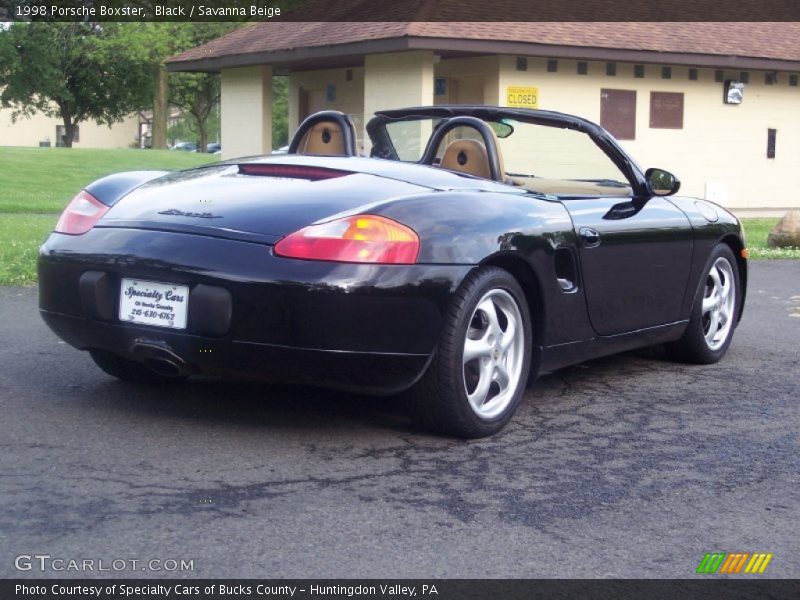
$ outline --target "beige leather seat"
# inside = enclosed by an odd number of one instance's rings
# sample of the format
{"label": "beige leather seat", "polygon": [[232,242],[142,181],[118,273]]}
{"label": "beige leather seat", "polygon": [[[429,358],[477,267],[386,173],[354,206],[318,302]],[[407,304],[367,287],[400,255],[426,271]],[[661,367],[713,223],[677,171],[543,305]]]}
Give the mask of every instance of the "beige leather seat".
{"label": "beige leather seat", "polygon": [[[452,142],[446,147],[440,163],[440,167],[447,169],[472,175],[478,177],[488,179],[492,179],[489,157],[485,146],[482,142],[472,139],[460,139]],[[505,181],[504,163],[496,136],[492,130],[495,144],[497,149],[500,168],[500,180]]]}
{"label": "beige leather seat", "polygon": [[339,124],[334,121],[320,121],[314,125],[303,137],[297,147],[297,154],[323,156],[345,156],[345,147],[344,134]]}

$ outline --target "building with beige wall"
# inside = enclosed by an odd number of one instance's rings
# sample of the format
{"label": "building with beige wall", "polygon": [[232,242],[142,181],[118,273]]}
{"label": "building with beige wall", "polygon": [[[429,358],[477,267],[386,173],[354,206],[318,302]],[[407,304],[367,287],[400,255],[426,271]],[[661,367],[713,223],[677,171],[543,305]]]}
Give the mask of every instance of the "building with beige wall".
{"label": "building with beige wall", "polygon": [[[800,207],[800,194],[793,183],[800,168],[800,23],[785,23],[286,23],[264,22],[242,29],[169,60],[172,71],[213,71],[222,72],[222,145],[225,158],[271,152],[272,75],[289,75],[289,126],[292,131],[306,115],[327,108],[350,113],[357,127],[363,152],[370,153],[363,126],[375,110],[450,103],[524,106],[576,114],[599,123],[611,131],[643,167],[658,166],[675,172],[683,182],[682,193],[707,198],[736,209],[777,210]],[[738,105],[722,100],[728,82],[743,82],[743,99]]]}
{"label": "building with beige wall", "polygon": [[[59,137],[62,133],[63,124],[60,119],[48,117],[42,113],[37,113],[31,117],[19,117],[16,121],[12,119],[13,109],[0,109],[0,146],[38,146],[42,144],[57,146]],[[80,123],[77,138],[73,143],[73,147],[88,148],[125,148],[137,143],[140,130],[140,120],[138,116],[133,115],[111,126],[99,125],[92,121]]]}

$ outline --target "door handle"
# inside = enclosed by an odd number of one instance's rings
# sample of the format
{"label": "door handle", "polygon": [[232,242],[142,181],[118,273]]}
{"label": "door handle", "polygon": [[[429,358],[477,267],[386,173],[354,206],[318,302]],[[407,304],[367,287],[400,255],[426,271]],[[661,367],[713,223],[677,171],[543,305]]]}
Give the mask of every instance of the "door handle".
{"label": "door handle", "polygon": [[589,227],[581,227],[579,230],[579,234],[582,240],[585,247],[597,247],[600,243],[600,235],[598,231],[593,228]]}

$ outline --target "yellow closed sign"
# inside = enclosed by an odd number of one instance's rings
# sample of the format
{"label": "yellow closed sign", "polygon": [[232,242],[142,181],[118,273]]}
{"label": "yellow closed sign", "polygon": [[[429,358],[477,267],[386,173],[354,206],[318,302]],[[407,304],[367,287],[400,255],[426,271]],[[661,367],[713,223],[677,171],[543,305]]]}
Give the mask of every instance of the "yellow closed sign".
{"label": "yellow closed sign", "polygon": [[506,104],[509,107],[513,107],[530,108],[534,109],[538,108],[538,87],[508,86]]}

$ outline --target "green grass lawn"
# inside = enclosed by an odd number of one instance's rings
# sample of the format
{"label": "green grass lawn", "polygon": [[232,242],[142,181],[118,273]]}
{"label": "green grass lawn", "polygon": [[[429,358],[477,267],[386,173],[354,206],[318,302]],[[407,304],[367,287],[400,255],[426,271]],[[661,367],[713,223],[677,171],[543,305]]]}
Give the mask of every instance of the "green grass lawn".
{"label": "green grass lawn", "polygon": [[750,258],[757,259],[784,258],[789,258],[800,259],[800,249],[776,249],[767,247],[767,238],[770,232],[775,226],[779,220],[775,218],[751,218],[749,219],[743,219],[747,244],[750,251]]}
{"label": "green grass lawn", "polygon": [[93,180],[112,173],[129,170],[171,170],[187,168],[218,160],[218,156],[201,153],[161,150],[117,149],[84,149],[16,147],[0,147],[0,168],[3,184],[0,188],[0,213],[27,213],[60,212],[78,191]]}
{"label": "green grass lawn", "polygon": [[[186,168],[215,160],[217,157],[202,154],[173,151],[131,150],[96,150],[41,148],[0,148],[0,169],[4,181],[0,188],[0,285],[22,285],[36,283],[36,250],[55,225],[61,210],[84,185],[101,176],[120,171],[142,169],[171,169]],[[766,248],[766,237],[779,219],[743,219],[750,255],[752,259],[775,258],[800,259],[800,249],[778,250]]]}
{"label": "green grass lawn", "polygon": [[53,228],[58,218],[59,214],[8,214],[0,213],[0,285],[21,285],[34,283],[36,279],[36,258],[38,248]]}
{"label": "green grass lawn", "polygon": [[0,187],[0,285],[17,285],[34,283],[36,279],[36,256],[38,247],[53,228],[61,211],[82,187],[100,177],[116,172],[130,170],[171,170],[187,168],[218,160],[218,156],[191,152],[126,149],[103,149],[0,147],[0,173],[3,181]]}

